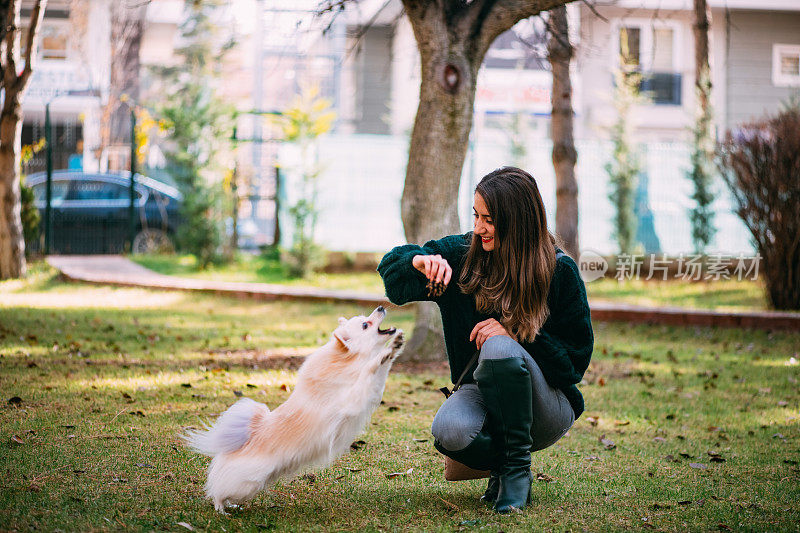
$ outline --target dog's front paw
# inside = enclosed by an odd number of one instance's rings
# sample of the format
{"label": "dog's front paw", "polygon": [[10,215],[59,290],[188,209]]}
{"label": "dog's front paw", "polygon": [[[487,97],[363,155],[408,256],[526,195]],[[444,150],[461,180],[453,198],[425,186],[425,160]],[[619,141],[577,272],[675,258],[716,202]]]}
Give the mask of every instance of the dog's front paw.
{"label": "dog's front paw", "polygon": [[403,346],[405,341],[404,336],[404,332],[399,329],[392,340],[391,347],[393,352],[398,352]]}
{"label": "dog's front paw", "polygon": [[389,352],[382,358],[381,365],[389,361],[394,361],[399,355],[405,342],[404,338],[404,334],[402,330],[398,330],[391,341],[389,348]]}

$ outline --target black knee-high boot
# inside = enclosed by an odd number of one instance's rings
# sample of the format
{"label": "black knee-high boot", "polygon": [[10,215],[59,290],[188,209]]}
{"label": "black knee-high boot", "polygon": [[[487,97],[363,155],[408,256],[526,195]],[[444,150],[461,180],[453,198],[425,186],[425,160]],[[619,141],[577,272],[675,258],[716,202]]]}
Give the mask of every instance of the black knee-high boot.
{"label": "black knee-high boot", "polygon": [[521,509],[530,503],[532,476],[530,472],[532,439],[530,433],[533,420],[532,405],[532,392],[530,374],[520,356],[498,359],[482,359],[474,373],[474,377],[487,407],[489,423],[488,427],[493,439],[498,441],[499,446],[502,450],[502,465],[499,469],[499,490],[494,509],[500,513],[508,513],[512,508]]}

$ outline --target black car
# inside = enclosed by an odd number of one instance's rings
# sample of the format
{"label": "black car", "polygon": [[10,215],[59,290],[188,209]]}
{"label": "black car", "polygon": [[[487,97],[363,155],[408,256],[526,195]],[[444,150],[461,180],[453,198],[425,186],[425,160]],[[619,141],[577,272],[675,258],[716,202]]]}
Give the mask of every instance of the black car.
{"label": "black car", "polygon": [[[64,170],[53,172],[51,195],[51,253],[74,254],[123,253],[130,232],[129,211],[130,173],[98,173]],[[179,223],[178,212],[182,197],[176,188],[144,176],[137,174],[135,178],[135,237],[133,243],[133,253],[171,250],[174,233]],[[34,190],[34,202],[41,215],[40,234],[44,235],[46,196],[46,173],[40,172],[26,177],[25,184]],[[42,248],[44,237],[29,245],[34,252]]]}

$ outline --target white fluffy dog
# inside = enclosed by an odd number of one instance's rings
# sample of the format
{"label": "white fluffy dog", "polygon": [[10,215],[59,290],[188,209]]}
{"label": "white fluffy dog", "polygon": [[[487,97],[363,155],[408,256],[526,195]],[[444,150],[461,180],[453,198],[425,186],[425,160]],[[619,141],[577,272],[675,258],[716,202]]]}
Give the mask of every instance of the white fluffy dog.
{"label": "white fluffy dog", "polygon": [[378,307],[369,317],[357,316],[348,320],[341,318],[331,340],[308,357],[299,370],[295,388],[288,400],[271,412],[266,405],[247,399],[240,400],[223,413],[211,427],[186,433],[184,439],[189,447],[212,458],[205,487],[206,496],[212,500],[217,511],[224,513],[225,507],[245,502],[281,477],[292,476],[305,466],[325,466],[346,452],[355,437],[362,431],[380,402],[391,365],[403,346],[403,332],[394,328],[383,330],[379,328],[386,314],[384,307]]}

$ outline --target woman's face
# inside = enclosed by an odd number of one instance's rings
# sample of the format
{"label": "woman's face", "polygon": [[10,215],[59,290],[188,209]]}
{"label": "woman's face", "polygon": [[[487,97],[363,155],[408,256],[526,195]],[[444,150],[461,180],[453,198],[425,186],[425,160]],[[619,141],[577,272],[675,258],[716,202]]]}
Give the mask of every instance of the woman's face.
{"label": "woman's face", "polygon": [[484,251],[492,251],[495,247],[495,242],[494,237],[495,233],[494,222],[490,215],[483,198],[477,191],[474,196],[473,217],[474,215],[474,233],[481,237]]}

